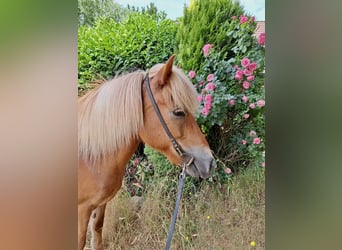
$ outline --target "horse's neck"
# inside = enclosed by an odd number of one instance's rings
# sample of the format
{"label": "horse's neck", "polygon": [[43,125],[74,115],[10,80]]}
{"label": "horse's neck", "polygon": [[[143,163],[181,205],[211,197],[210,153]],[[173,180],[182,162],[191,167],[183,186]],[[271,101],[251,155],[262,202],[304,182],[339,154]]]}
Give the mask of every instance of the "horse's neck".
{"label": "horse's neck", "polygon": [[130,159],[134,153],[137,149],[140,143],[140,141],[136,140],[132,140],[131,144],[130,142],[129,145],[130,146],[125,146],[120,148],[117,153],[114,153],[110,156],[108,157],[110,158],[108,167],[110,168],[110,166],[114,166],[122,171],[125,171],[126,167],[127,164]]}
{"label": "horse's neck", "polygon": [[137,140],[133,140],[128,144],[130,145],[126,146],[120,147],[118,151],[113,153],[106,156],[101,163],[97,166],[103,174],[104,175],[113,174],[117,175],[121,173],[123,175],[125,172],[126,167],[128,162],[138,147],[140,142]]}
{"label": "horse's neck", "polygon": [[[79,193],[79,203],[85,200],[93,200],[92,203],[100,204],[112,198],[120,187],[121,187],[125,172],[128,161],[136,150],[140,142],[138,140],[134,140],[129,146],[123,147],[117,152],[109,155],[104,158],[101,162],[93,166],[89,166],[82,160],[79,161],[79,168],[78,172],[79,182],[79,189],[88,187],[89,191]],[[87,183],[87,186],[82,184]]]}

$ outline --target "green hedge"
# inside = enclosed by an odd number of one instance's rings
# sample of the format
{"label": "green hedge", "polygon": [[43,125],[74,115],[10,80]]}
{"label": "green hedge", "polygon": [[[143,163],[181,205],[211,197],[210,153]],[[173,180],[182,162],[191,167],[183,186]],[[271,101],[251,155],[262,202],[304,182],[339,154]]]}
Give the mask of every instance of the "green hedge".
{"label": "green hedge", "polygon": [[78,83],[79,88],[86,88],[86,83],[94,81],[98,79],[108,79],[124,71],[134,69],[146,69],[157,63],[164,62],[173,54],[176,46],[175,38],[177,26],[174,22],[168,19],[164,19],[154,15],[143,14],[139,13],[132,13],[121,23],[116,22],[111,19],[98,19],[93,27],[87,26],[80,26],[78,32]]}

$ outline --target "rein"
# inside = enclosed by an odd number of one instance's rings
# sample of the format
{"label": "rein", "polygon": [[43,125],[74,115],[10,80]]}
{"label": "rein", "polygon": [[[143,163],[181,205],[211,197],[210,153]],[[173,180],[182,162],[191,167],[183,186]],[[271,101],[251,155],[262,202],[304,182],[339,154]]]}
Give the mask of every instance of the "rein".
{"label": "rein", "polygon": [[[169,229],[167,241],[165,246],[165,250],[168,250],[170,247],[172,238],[177,217],[179,207],[182,194],[182,190],[184,182],[186,175],[186,171],[185,173],[186,168],[192,164],[194,160],[194,157],[186,152],[176,140],[170,131],[165,121],[153,96],[150,85],[149,80],[149,74],[147,71],[144,81],[147,91],[150,100],[156,114],[163,128],[170,140],[175,150],[178,154],[183,160],[182,171],[179,177],[177,197],[176,203],[172,218],[170,227]],[[185,161],[185,159],[187,156],[189,160]]]}

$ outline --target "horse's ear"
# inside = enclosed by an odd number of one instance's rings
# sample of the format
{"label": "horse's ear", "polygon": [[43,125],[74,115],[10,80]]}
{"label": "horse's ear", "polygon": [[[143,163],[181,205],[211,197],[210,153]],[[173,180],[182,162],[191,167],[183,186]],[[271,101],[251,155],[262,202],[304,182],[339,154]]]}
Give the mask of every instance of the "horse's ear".
{"label": "horse's ear", "polygon": [[156,76],[156,79],[158,79],[158,84],[162,86],[168,83],[168,80],[172,72],[173,63],[175,58],[175,55],[172,55],[165,64],[159,71]]}

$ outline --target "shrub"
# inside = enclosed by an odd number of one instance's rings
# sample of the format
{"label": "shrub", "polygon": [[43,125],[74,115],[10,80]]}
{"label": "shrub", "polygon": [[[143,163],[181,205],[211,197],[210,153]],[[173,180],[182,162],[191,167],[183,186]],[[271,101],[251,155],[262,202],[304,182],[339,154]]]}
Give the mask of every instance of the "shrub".
{"label": "shrub", "polygon": [[100,19],[96,21],[94,26],[80,26],[78,32],[79,43],[78,44],[78,83],[79,89],[87,88],[87,83],[100,79],[107,79],[113,77],[115,74],[134,69],[146,69],[157,63],[164,62],[174,53],[175,43],[176,24],[172,21],[168,19],[160,19],[150,15],[137,12],[133,12],[123,21],[119,23],[111,19]]}
{"label": "shrub", "polygon": [[[258,43],[256,39],[252,36],[255,26],[253,18],[249,18],[244,15],[239,18],[233,19],[232,28],[227,34],[228,37],[233,36],[237,42],[232,46],[232,50],[234,57],[230,59],[225,59],[224,52],[212,45],[206,45],[203,49],[204,66],[196,73],[192,80],[199,93],[200,108],[197,120],[203,130],[206,134],[210,145],[218,158],[219,161],[223,163],[224,168],[229,167],[236,171],[239,167],[247,166],[251,163],[260,165],[264,158],[265,143],[264,118],[265,99],[264,86],[264,47]],[[194,75],[194,72],[189,73],[190,77]],[[220,180],[220,174],[216,177]]]}
{"label": "shrub", "polygon": [[202,47],[205,43],[214,44],[216,48],[220,48],[220,51],[228,58],[232,56],[231,49],[235,42],[236,38],[230,36],[226,36],[227,31],[231,30],[231,16],[235,15],[239,15],[243,13],[242,7],[240,6],[239,2],[230,0],[192,0],[189,7],[184,9],[184,16],[181,20],[180,26],[177,32],[178,52],[178,60],[181,66],[185,70],[196,70],[200,69],[204,61],[201,52]]}

